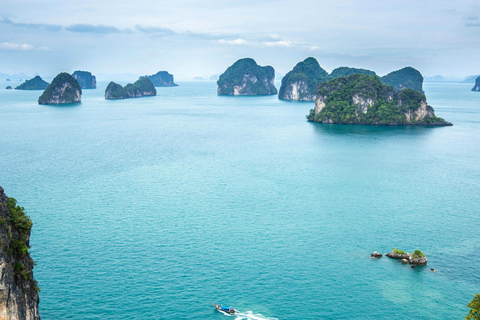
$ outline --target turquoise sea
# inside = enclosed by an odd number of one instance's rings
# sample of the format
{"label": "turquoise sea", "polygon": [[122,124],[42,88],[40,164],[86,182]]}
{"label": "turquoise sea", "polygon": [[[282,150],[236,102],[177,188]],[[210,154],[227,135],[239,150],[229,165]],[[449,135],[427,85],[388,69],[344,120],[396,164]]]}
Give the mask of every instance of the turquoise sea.
{"label": "turquoise sea", "polygon": [[[180,82],[176,88],[158,88],[158,96],[109,102],[103,96],[106,83],[100,83],[98,90],[84,90],[81,104],[65,106],[41,106],[36,103],[41,91],[4,91],[9,83],[0,81],[0,185],[26,209],[34,223],[30,250],[37,263],[34,274],[40,284],[40,313],[43,320],[74,319],[224,319],[228,316],[212,309],[211,301],[236,308],[241,312],[230,319],[463,319],[468,311],[466,305],[480,289],[480,93],[470,92],[472,84],[448,83],[424,83],[426,94],[437,115],[454,123],[454,127],[380,127],[314,124],[304,119],[314,104],[281,102],[275,97],[217,97],[215,82]],[[420,249],[429,257],[427,267],[413,269],[389,258],[370,259],[371,251],[388,252],[394,247],[408,251]]]}

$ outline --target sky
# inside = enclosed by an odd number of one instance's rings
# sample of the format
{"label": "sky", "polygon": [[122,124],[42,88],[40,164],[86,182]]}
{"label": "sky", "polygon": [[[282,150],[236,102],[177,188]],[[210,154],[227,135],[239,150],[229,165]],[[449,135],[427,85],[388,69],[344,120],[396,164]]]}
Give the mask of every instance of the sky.
{"label": "sky", "polygon": [[417,68],[425,76],[463,77],[480,73],[480,2],[473,0],[446,1],[442,0],[337,0],[333,1],[313,0],[280,1],[274,0],[137,0],[133,1],[89,0],[76,1],[54,0],[0,0],[0,73],[53,76],[62,71],[86,70],[104,77],[153,74],[161,70],[167,70],[180,80],[219,74],[240,58],[251,57],[261,65],[271,65],[281,74],[287,73],[297,63],[308,57],[315,57],[323,68],[329,72],[340,66],[366,68],[383,75],[406,66]]}

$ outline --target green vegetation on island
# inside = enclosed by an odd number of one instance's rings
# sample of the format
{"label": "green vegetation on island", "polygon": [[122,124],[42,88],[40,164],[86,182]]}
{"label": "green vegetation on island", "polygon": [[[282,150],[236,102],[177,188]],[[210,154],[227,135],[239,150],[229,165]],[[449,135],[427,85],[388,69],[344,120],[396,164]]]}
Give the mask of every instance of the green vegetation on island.
{"label": "green vegetation on island", "polygon": [[468,320],[480,320],[480,296],[479,294],[475,294],[474,297],[471,302],[467,304],[467,307],[470,308],[469,312],[465,319]]}
{"label": "green vegetation on island", "polygon": [[395,248],[393,248],[393,252],[396,254],[405,254],[406,252],[402,250],[399,250]]}
{"label": "green vegetation on island", "polygon": [[412,255],[412,257],[417,258],[421,258],[425,257],[425,254],[421,251],[417,249],[417,251],[416,249]]}
{"label": "green vegetation on island", "polygon": [[218,87],[217,91],[218,95],[272,95],[277,94],[277,90],[274,85],[275,72],[272,66],[259,66],[252,58],[245,58],[237,61],[222,74],[217,82]]}
{"label": "green vegetation on island", "polygon": [[160,71],[153,75],[146,75],[139,78],[139,79],[146,78],[150,79],[155,87],[169,87],[178,86],[178,85],[174,83],[174,76],[166,71]]}
{"label": "green vegetation on island", "polygon": [[419,71],[411,67],[406,67],[399,70],[390,73],[382,77],[381,78],[382,83],[391,86],[397,91],[407,88],[415,90],[423,94],[423,77]]}
{"label": "green vegetation on island", "polygon": [[38,101],[39,104],[65,104],[81,102],[81,97],[82,91],[79,84],[75,78],[71,75],[65,72],[62,72],[55,77],[50,84],[39,98]]}
{"label": "green vegetation on island", "polygon": [[310,57],[299,63],[282,78],[282,83],[280,88],[278,97],[282,100],[303,101],[314,101],[316,93],[316,90],[320,82],[324,81],[328,74],[318,63],[318,61],[314,58]]}
{"label": "green vegetation on island", "polygon": [[17,90],[44,90],[48,87],[49,83],[45,81],[39,76],[35,76],[35,77],[29,80],[27,80],[23,83],[15,88]]}
{"label": "green vegetation on island", "polygon": [[133,84],[128,84],[124,87],[114,82],[110,82],[106,89],[105,94],[105,99],[123,99],[139,97],[148,96],[156,96],[156,90],[153,84],[150,79],[146,78],[141,78]]}
{"label": "green vegetation on island", "polygon": [[379,77],[361,74],[356,74],[346,77],[341,77],[319,85],[315,107],[306,118],[310,121],[325,123],[354,124],[385,125],[432,125],[441,126],[452,124],[435,116],[433,108],[427,105],[425,95],[411,89],[405,89],[397,92],[390,86],[382,84]]}
{"label": "green vegetation on island", "polygon": [[370,70],[358,68],[344,67],[340,67],[335,69],[325,78],[325,81],[330,81],[330,80],[355,74],[364,74],[374,76],[377,74],[375,72]]}

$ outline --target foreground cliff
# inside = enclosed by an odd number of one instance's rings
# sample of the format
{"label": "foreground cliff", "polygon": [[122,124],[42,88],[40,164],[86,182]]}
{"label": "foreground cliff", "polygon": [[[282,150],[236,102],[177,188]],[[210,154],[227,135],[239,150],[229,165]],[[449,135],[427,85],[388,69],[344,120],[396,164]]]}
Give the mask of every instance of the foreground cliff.
{"label": "foreground cliff", "polygon": [[30,234],[32,223],[29,218],[25,214],[24,209],[16,204],[16,200],[8,197],[4,194],[4,190],[0,187],[0,272],[1,276],[0,281],[0,319],[17,320],[35,320],[40,319],[39,312],[39,289],[37,283],[34,279],[32,270],[34,266],[34,262],[28,253]]}
{"label": "foreground cliff", "polygon": [[310,121],[325,123],[384,125],[425,125],[444,126],[453,124],[435,116],[433,108],[426,103],[426,96],[412,89],[404,89],[396,92],[392,86],[382,84],[379,77],[359,74],[355,74],[350,76],[338,78],[325,83],[320,84],[316,94],[315,107],[306,118]]}
{"label": "foreground cliff", "polygon": [[44,90],[48,87],[49,83],[45,81],[39,76],[35,76],[35,77],[29,80],[27,80],[23,83],[15,88],[17,90]]}
{"label": "foreground cliff", "polygon": [[156,96],[156,90],[153,84],[150,79],[146,78],[141,78],[133,84],[128,84],[124,87],[114,82],[110,82],[106,89],[105,94],[105,99],[121,99],[134,98],[148,96]]}
{"label": "foreground cliff", "polygon": [[39,98],[38,101],[39,104],[65,104],[76,103],[81,102],[82,91],[78,82],[74,77],[67,73],[64,72],[57,75]]}
{"label": "foreground cliff", "polygon": [[314,58],[310,57],[299,63],[283,77],[278,97],[280,100],[299,101],[315,101],[316,90],[320,82],[324,81],[328,74],[318,63],[318,61]]}
{"label": "foreground cliff", "polygon": [[169,87],[178,86],[178,85],[174,83],[174,76],[166,71],[160,71],[153,75],[147,75],[139,78],[139,79],[146,78],[150,79],[154,86],[157,87]]}
{"label": "foreground cliff", "polygon": [[277,90],[274,85],[275,72],[272,66],[259,66],[252,58],[245,58],[237,61],[222,74],[217,82],[218,87],[217,92],[218,95],[272,95],[277,94]]}
{"label": "foreground cliff", "polygon": [[75,71],[72,75],[77,81],[79,84],[81,89],[96,89],[96,77],[89,72],[87,71]]}
{"label": "foreground cliff", "polygon": [[480,78],[479,76],[476,80],[475,86],[473,87],[471,91],[480,91]]}

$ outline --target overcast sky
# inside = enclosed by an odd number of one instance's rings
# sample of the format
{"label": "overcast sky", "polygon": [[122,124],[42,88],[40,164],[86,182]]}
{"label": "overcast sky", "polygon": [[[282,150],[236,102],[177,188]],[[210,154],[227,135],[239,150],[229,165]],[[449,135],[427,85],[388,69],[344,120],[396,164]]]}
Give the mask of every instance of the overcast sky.
{"label": "overcast sky", "polygon": [[199,76],[207,77],[222,72],[239,58],[252,57],[261,65],[270,65],[284,75],[298,62],[310,56],[315,57],[323,68],[329,72],[340,65],[371,69],[382,75],[405,66],[414,66],[425,76],[441,75],[461,77],[480,73],[480,2],[476,0],[449,1],[443,0],[374,0],[337,0],[333,1],[311,0],[282,1],[270,0],[156,0],[115,1],[107,0],[66,1],[62,0],[0,0],[0,72],[35,74],[50,76],[62,71],[86,70],[96,74],[115,74],[128,73],[142,75],[167,70],[180,80]]}

